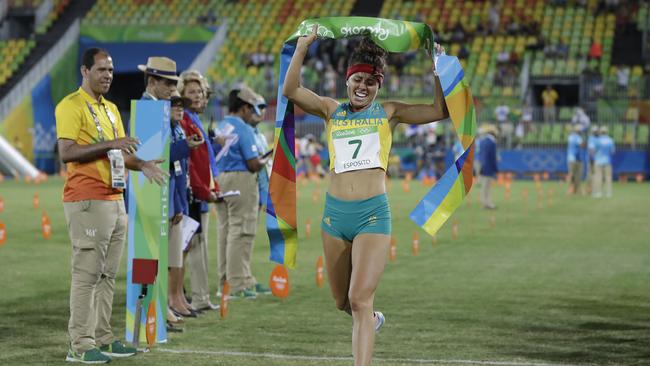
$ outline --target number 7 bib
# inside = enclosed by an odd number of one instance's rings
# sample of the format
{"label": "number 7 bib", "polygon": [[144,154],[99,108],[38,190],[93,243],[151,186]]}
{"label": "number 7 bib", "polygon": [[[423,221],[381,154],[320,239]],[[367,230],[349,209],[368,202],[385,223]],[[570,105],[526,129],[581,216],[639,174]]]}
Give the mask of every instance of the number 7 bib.
{"label": "number 7 bib", "polygon": [[378,126],[365,127],[334,131],[332,134],[332,138],[335,155],[334,168],[336,173],[380,167],[380,140]]}

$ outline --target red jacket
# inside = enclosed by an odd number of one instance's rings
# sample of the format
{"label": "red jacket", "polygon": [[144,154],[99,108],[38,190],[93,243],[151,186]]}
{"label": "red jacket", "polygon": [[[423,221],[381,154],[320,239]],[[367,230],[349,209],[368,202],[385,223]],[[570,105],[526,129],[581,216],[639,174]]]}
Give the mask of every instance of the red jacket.
{"label": "red jacket", "polygon": [[[210,192],[213,191],[217,192],[219,189],[216,181],[213,181],[212,174],[210,170],[210,164],[207,145],[208,141],[208,136],[203,136],[201,131],[192,121],[189,115],[185,113],[180,123],[186,134],[187,139],[191,139],[193,135],[202,136],[205,142],[197,148],[190,149],[189,166],[189,177],[192,194],[198,199],[204,201],[208,201],[210,197]],[[211,184],[213,184],[213,188],[210,189]]]}

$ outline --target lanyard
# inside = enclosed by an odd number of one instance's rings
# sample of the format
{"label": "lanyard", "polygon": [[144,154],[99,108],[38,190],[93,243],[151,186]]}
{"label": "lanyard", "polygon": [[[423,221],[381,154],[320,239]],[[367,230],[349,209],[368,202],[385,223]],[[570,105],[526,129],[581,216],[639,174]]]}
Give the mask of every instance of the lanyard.
{"label": "lanyard", "polygon": [[184,140],[185,138],[183,130],[179,123],[174,124],[176,125],[172,125],[172,143],[173,143]]}
{"label": "lanyard", "polygon": [[[98,137],[101,143],[104,141],[103,131],[100,124],[99,118],[90,104],[90,103],[86,102],[88,108],[92,116],[98,132]],[[104,107],[106,114],[108,118],[111,123],[114,134],[114,138],[116,139],[118,138],[118,134],[116,128],[114,119],[112,118],[106,105],[102,104]]]}

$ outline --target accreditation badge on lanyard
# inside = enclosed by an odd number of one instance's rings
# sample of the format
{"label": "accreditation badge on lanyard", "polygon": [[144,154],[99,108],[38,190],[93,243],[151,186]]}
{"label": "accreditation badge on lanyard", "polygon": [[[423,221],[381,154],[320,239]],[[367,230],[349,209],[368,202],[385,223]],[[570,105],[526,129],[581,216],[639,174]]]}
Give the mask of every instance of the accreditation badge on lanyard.
{"label": "accreditation badge on lanyard", "polygon": [[[126,187],[126,172],[123,152],[119,149],[111,149],[106,153],[110,163],[111,181],[112,188],[120,188],[122,189]],[[95,123],[98,133],[98,137],[100,141],[104,141],[103,131],[98,117],[89,102],[86,103]],[[118,138],[116,126],[116,119],[112,112],[103,104],[107,116],[111,123],[114,134],[114,139]]]}

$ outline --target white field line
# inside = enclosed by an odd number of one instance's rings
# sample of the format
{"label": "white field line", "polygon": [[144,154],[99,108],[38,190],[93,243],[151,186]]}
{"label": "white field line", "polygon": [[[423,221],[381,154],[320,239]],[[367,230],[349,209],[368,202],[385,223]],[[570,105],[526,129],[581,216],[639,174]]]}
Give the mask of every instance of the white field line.
{"label": "white field line", "polygon": [[[154,351],[177,354],[191,354],[211,356],[228,356],[250,358],[264,358],[294,360],[323,361],[350,361],[354,358],[347,356],[320,356],[298,355],[287,355],[268,353],[240,352],[232,351],[216,351],[170,349],[157,347]],[[373,358],[373,362],[384,363],[392,362],[397,363],[427,364],[433,365],[440,364],[482,365],[497,366],[575,366],[571,364],[548,363],[530,362],[506,361],[467,360],[451,359],[446,360],[442,359],[419,359],[397,358]]]}

